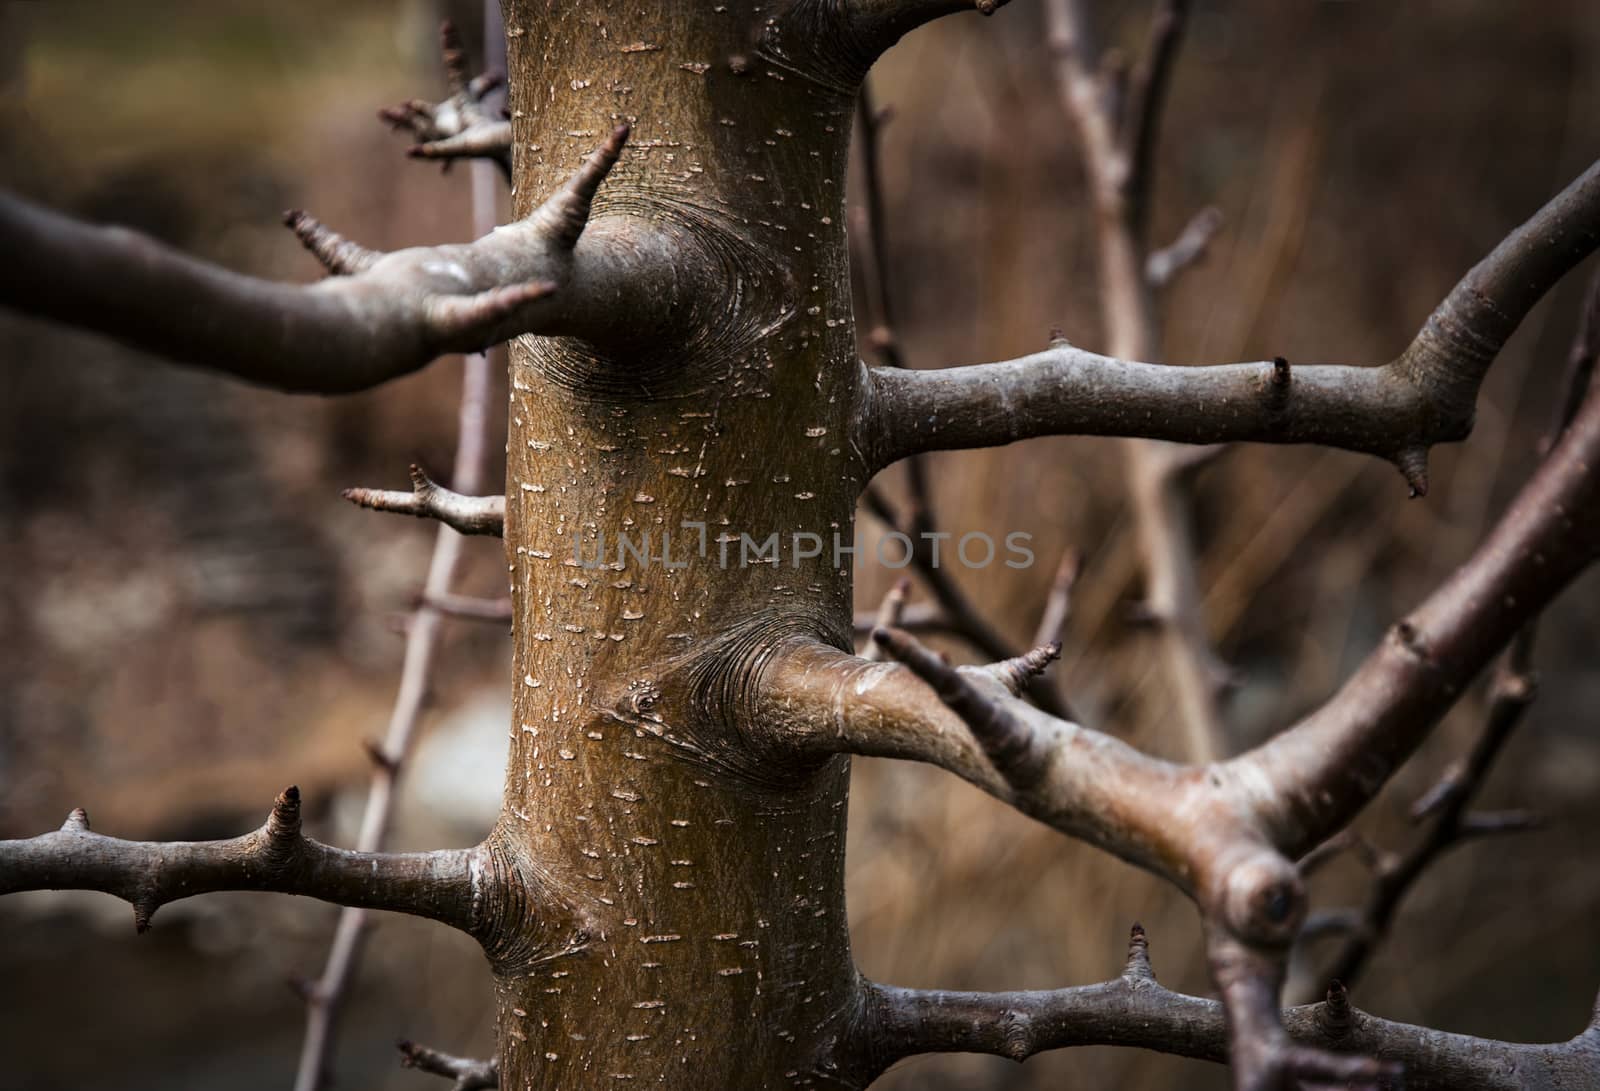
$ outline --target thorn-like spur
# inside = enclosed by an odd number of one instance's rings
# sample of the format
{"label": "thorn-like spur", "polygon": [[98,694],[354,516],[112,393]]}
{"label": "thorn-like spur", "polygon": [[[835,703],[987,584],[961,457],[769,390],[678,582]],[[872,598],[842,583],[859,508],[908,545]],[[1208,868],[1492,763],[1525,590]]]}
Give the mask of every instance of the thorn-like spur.
{"label": "thorn-like spur", "polygon": [[332,275],[356,275],[369,269],[384,255],[380,252],[367,249],[341,236],[304,211],[296,209],[286,211],[283,216],[284,225],[291,229],[302,244]]}
{"label": "thorn-like spur", "polygon": [[1013,696],[1019,696],[1032,678],[1043,674],[1050,664],[1060,657],[1062,646],[1059,641],[1050,641],[1023,654],[991,664],[983,669],[1003,684]]}
{"label": "thorn-like spur", "polygon": [[485,348],[504,338],[495,335],[498,328],[513,317],[522,307],[551,295],[558,287],[547,280],[493,288],[471,295],[434,295],[427,302],[427,324],[430,331],[443,343],[454,345],[476,337]]}
{"label": "thorn-like spur", "polygon": [[535,217],[551,234],[553,240],[568,249],[574,247],[588,222],[595,193],[618,161],[630,134],[630,126],[623,124],[614,129],[604,144],[589,155],[582,166],[535,212]]}
{"label": "thorn-like spur", "polygon": [[[891,626],[874,629],[873,638],[888,654],[933,687],[940,700],[963,720],[998,772],[1010,783],[1020,788],[1029,785],[1042,770],[1033,746],[1034,730],[1000,699],[902,630]],[[1037,663],[1037,653],[1029,653],[1023,660]]]}
{"label": "thorn-like spur", "polygon": [[410,158],[444,160],[447,164],[454,159],[481,157],[492,158],[504,153],[510,142],[510,122],[498,122],[471,127],[451,136],[412,145],[405,152]]}

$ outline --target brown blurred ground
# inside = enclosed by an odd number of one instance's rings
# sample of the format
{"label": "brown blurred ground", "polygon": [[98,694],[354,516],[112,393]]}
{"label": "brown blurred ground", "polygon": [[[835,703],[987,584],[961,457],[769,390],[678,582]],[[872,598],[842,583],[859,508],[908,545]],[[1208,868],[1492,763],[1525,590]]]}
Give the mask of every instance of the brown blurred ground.
{"label": "brown blurred ground", "polygon": [[[424,525],[354,511],[336,497],[345,484],[402,486],[406,461],[448,465],[458,367],[449,361],[371,395],[336,401],[289,399],[142,362],[113,345],[0,314],[0,567],[0,837],[38,832],[81,803],[101,830],[137,837],[227,836],[257,822],[276,789],[295,780],[321,805],[320,833],[348,839],[365,769],[359,741],[383,728],[401,644],[387,624],[418,588],[431,534]],[[1209,259],[1173,292],[1166,353],[1176,363],[1263,357],[1381,362],[1401,346],[1453,279],[1600,151],[1600,24],[1590,3],[1274,3],[1198,4],[1162,141],[1155,236],[1166,238],[1200,205],[1219,204],[1227,224]],[[88,217],[131,224],[207,257],[264,275],[311,280],[313,264],[275,223],[282,207],[303,206],[364,243],[384,248],[463,237],[468,220],[466,177],[406,162],[372,109],[441,86],[432,45],[437,4],[0,3],[0,141],[5,185]],[[1573,326],[1582,276],[1576,275],[1530,318],[1490,377],[1470,444],[1436,452],[1430,498],[1410,503],[1394,470],[1347,454],[1258,448],[1231,451],[1201,478],[1202,563],[1216,642],[1244,680],[1229,712],[1241,747],[1323,698],[1397,615],[1464,557],[1531,465]],[[1076,152],[1048,78],[1039,5],[1020,0],[992,19],[955,17],[908,38],[874,75],[879,101],[894,108],[885,151],[892,259],[909,359],[924,367],[1002,358],[1039,348],[1052,325],[1098,348],[1091,245]],[[301,1014],[282,979],[319,966],[333,912],[298,901],[225,896],[169,907],[141,940],[110,899],[31,897],[0,902],[0,1088],[284,1088],[291,1074]],[[1567,594],[1540,640],[1541,700],[1495,774],[1486,804],[1537,807],[1551,819],[1546,831],[1456,851],[1423,882],[1356,999],[1380,1014],[1497,1036],[1553,1040],[1580,1027],[1600,977],[1600,879],[1589,834],[1600,816],[1596,580]],[[1205,990],[1192,910],[1149,878],[1030,824],[946,775],[862,761],[851,822],[851,906],[858,960],[869,975],[904,984],[1004,988],[1082,983],[1113,973],[1131,920],[1151,928],[1157,968],[1172,985]],[[1124,621],[1138,588],[1112,444],[1054,440],[934,460],[935,491],[945,529],[1032,532],[1039,568],[956,574],[1018,641],[1031,633],[1054,559],[1069,544],[1087,554],[1063,675],[1075,704],[1097,724],[1160,752],[1177,746],[1146,638]],[[393,1066],[392,1039],[403,1034],[469,1052],[490,1040],[487,976],[469,943],[407,921],[382,922],[340,1057],[341,1087],[430,1087]],[[470,843],[492,815],[499,789],[507,641],[494,627],[451,627],[427,744],[397,837],[400,847]],[[884,1082],[902,1088],[1217,1087],[1212,1067],[1099,1048],[1031,1060],[924,1058]],[[1472,736],[1480,700],[1472,695],[1361,823],[1379,840],[1400,843],[1406,804]],[[1096,3],[1106,37],[1136,48],[1146,5]],[[463,590],[498,592],[498,546],[472,545]],[[1318,904],[1341,905],[1364,888],[1354,864],[1318,880]],[[871,606],[893,576],[866,565],[859,603]]]}

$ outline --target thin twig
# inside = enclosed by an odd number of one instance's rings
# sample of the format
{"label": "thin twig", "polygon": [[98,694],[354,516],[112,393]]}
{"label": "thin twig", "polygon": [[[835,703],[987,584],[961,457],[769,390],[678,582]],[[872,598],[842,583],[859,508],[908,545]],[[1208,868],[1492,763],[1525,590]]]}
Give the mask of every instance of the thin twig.
{"label": "thin twig", "polygon": [[[1183,0],[1160,0],[1152,18],[1149,44],[1132,77],[1129,107],[1123,112],[1095,71],[1098,62],[1082,0],[1051,0],[1048,6],[1049,32],[1062,106],[1077,131],[1096,211],[1102,322],[1113,355],[1151,361],[1160,357],[1161,328],[1153,287],[1199,255],[1218,225],[1215,210],[1197,216],[1172,250],[1150,255],[1146,235],[1154,143],[1185,16]],[[1229,749],[1218,704],[1228,673],[1212,649],[1203,614],[1193,530],[1194,508],[1186,449],[1165,443],[1130,438],[1122,442],[1131,513],[1145,575],[1145,615],[1160,623],[1159,646],[1191,760],[1206,761],[1223,755]]]}
{"label": "thin twig", "polygon": [[[399,687],[384,738],[374,754],[369,791],[357,843],[360,851],[376,851],[386,840],[400,775],[413,744],[430,683],[445,614],[430,601],[449,594],[463,545],[461,533],[442,523],[437,531],[420,603],[409,619]],[[343,998],[360,965],[368,923],[363,909],[345,909],[340,915],[328,957],[308,996],[306,1030],[296,1076],[295,1091],[320,1091],[325,1085]],[[481,488],[485,472],[492,376],[488,355],[479,353],[464,358],[452,482],[469,494]],[[493,230],[496,216],[493,200],[482,200],[483,186],[474,186],[472,206],[473,233],[480,236]],[[474,172],[493,171],[487,163],[473,163]],[[491,25],[486,33],[496,33],[500,28]]]}
{"label": "thin twig", "polygon": [[499,1060],[495,1058],[485,1060],[459,1057],[402,1039],[397,1045],[402,1055],[401,1065],[454,1080],[452,1091],[481,1091],[499,1086]]}

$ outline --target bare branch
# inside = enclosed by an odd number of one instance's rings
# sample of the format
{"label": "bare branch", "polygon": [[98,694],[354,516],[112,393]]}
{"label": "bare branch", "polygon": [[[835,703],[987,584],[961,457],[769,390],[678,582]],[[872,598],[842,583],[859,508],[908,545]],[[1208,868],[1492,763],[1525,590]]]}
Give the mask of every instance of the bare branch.
{"label": "bare branch", "polygon": [[[906,604],[897,626],[911,632],[928,633],[942,633],[960,638],[961,634],[953,630],[936,604],[916,602]],[[852,631],[859,638],[869,638],[872,632],[879,624],[879,616],[877,611],[857,613],[853,618]]]}
{"label": "bare branch", "polygon": [[1009,0],[845,0],[839,6],[847,35],[865,51],[868,63],[895,44],[906,33],[938,18],[953,14],[975,11],[983,15],[991,15]]}
{"label": "bare branch", "polygon": [[1063,554],[1052,581],[1033,642],[1036,647],[1062,642],[1071,613],[1072,592],[1081,573],[1083,561],[1081,555],[1075,549],[1068,549]]}
{"label": "bare branch", "polygon": [[396,854],[354,852],[325,845],[304,836],[301,827],[301,798],[297,787],[288,787],[278,797],[266,822],[253,832],[231,840],[169,843],[128,841],[92,832],[84,810],[74,810],[60,830],[24,840],[0,841],[0,894],[43,889],[95,890],[122,898],[132,904],[137,931],[145,932],[158,908],[171,901],[217,891],[263,891],[307,896],[342,905],[393,911],[428,918],[471,933],[475,929],[473,870],[478,849]]}
{"label": "bare branch", "polygon": [[881,129],[885,122],[884,115],[875,108],[870,83],[864,80],[857,96],[856,126],[861,154],[863,199],[852,207],[851,241],[862,244],[853,248],[852,257],[862,269],[870,327],[864,340],[878,353],[886,366],[903,367],[888,269],[888,250],[884,196],[881,177]]}
{"label": "bare branch", "polygon": [[[1158,982],[1151,968],[1143,929],[1134,925],[1127,965],[1120,977],[1102,983],[1051,990],[993,993],[906,989],[863,981],[860,1016],[841,1052],[872,1058],[868,1079],[901,1058],[933,1052],[987,1053],[1020,1061],[1045,1050],[1094,1045],[1129,1046],[1218,1063],[1228,1060],[1228,1020],[1221,1002],[1174,992]],[[1283,1010],[1279,1018],[1286,1034],[1274,1045],[1278,1070],[1350,1088],[1398,1086],[1396,1073],[1404,1069],[1404,1086],[1412,1091],[1578,1091],[1600,1081],[1600,1032],[1592,1026],[1568,1041],[1533,1045],[1482,1039],[1377,1018],[1352,1007],[1343,988],[1335,985],[1324,1002]]]}
{"label": "bare branch", "polygon": [[[586,223],[594,191],[617,160],[628,132],[620,127],[572,179],[527,218],[467,244],[412,248],[374,258],[301,215],[290,220],[321,258],[357,272],[304,287],[249,278],[187,257],[149,238],[121,229],[88,226],[9,197],[0,196],[0,246],[10,258],[0,268],[0,305],[83,327],[190,365],[295,392],[337,393],[364,389],[416,370],[444,353],[475,351],[524,333],[570,335],[613,347],[653,336],[674,323],[688,321],[696,245],[635,217],[619,216]],[[627,324],[615,321],[619,309],[630,315]]]}
{"label": "bare branch", "polygon": [[409,492],[354,488],[343,490],[344,498],[364,508],[438,520],[461,534],[503,536],[506,498],[502,495],[469,496],[454,492],[437,484],[416,464],[409,468],[414,488]]}
{"label": "bare branch", "polygon": [[403,1040],[397,1044],[402,1056],[402,1065],[454,1080],[453,1091],[480,1091],[499,1086],[499,1059],[478,1060],[459,1057]]}
{"label": "bare branch", "polygon": [[[981,669],[951,667],[903,633],[878,634],[880,644],[915,673],[863,662],[821,645],[800,644],[772,657],[758,682],[758,711],[778,744],[816,753],[848,752],[925,761],[948,769],[1052,827],[1096,845],[1166,878],[1195,899],[1204,917],[1212,972],[1230,1016],[1236,1084],[1240,1089],[1275,1086],[1285,1056],[1302,1068],[1312,1060],[1281,1051],[1278,999],[1287,952],[1305,914],[1305,891],[1293,862],[1346,825],[1422,741],[1482,665],[1600,553],[1600,395],[1590,394],[1573,424],[1473,557],[1403,622],[1326,705],[1278,737],[1231,761],[1189,767],[1155,760],[1114,739],[1040,712],[1012,698]],[[917,679],[931,685],[942,707],[930,705]]]}
{"label": "bare branch", "polygon": [[1064,434],[1123,435],[1195,443],[1237,442],[1318,443],[1404,462],[1414,491],[1426,491],[1425,456],[1429,445],[1463,438],[1470,431],[1476,394],[1493,359],[1530,309],[1563,274],[1600,244],[1600,168],[1598,162],[1511,234],[1454,287],[1401,355],[1380,368],[1333,365],[1296,366],[1287,390],[1274,389],[1272,362],[1173,368],[1104,356],[1063,345],[1010,362],[932,371],[872,369],[876,412],[865,414],[860,443],[878,467],[919,452],[1001,445],[1033,436]]}
{"label": "bare branch", "polygon": [[[1155,361],[1161,352],[1160,318],[1150,277],[1145,228],[1152,170],[1151,155],[1169,73],[1176,57],[1185,6],[1182,0],[1161,0],[1152,22],[1150,44],[1132,79],[1131,99],[1123,109],[1119,91],[1094,73],[1119,70],[1104,58],[1097,67],[1083,0],[1050,0],[1047,9],[1060,98],[1082,145],[1089,188],[1095,202],[1102,321],[1113,356]],[[1202,609],[1194,537],[1189,455],[1184,447],[1131,439],[1121,445],[1135,534],[1145,576],[1145,614],[1159,624],[1159,653],[1178,713],[1187,756],[1193,761],[1210,761],[1230,751],[1219,702],[1228,673],[1212,649]],[[1201,217],[1198,233],[1215,227]]]}
{"label": "bare branch", "polygon": [[1121,155],[1128,163],[1124,184],[1130,227],[1142,242],[1154,172],[1152,163],[1161,114],[1166,104],[1166,95],[1187,15],[1187,0],[1160,0],[1151,19],[1146,49],[1132,75],[1128,105],[1123,113],[1118,142]]}
{"label": "bare branch", "polygon": [[494,72],[468,78],[465,55],[453,25],[447,21],[441,25],[441,46],[451,96],[437,104],[415,99],[380,111],[378,115],[396,129],[409,132],[417,142],[407,151],[412,157],[442,160],[446,168],[457,158],[487,158],[497,165],[506,179],[510,180],[512,135],[510,122],[498,116],[485,98],[503,83],[503,77]]}
{"label": "bare branch", "polygon": [[[419,604],[407,620],[404,659],[389,722],[382,740],[367,743],[373,766],[357,847],[376,852],[386,841],[400,778],[416,737],[428,697],[444,613],[429,600],[449,596],[462,550],[462,537],[447,525],[438,527]],[[296,1073],[295,1091],[318,1091],[329,1082],[329,1066],[343,998],[358,970],[369,931],[364,910],[348,909],[341,912],[323,968],[308,996],[305,1034]],[[464,360],[457,417],[457,438],[452,477],[464,490],[480,489],[485,473],[492,368],[488,356],[475,353]],[[493,231],[496,217],[491,180],[480,177],[487,168],[481,164],[474,167],[472,221],[475,235]],[[413,467],[413,485],[437,501],[440,493]],[[447,56],[447,65],[459,82],[459,52]],[[504,33],[496,18],[486,30],[486,37]]]}
{"label": "bare branch", "polygon": [[424,595],[421,604],[431,607],[443,615],[457,618],[495,623],[510,623],[514,617],[510,598],[488,599],[450,593],[434,595]]}
{"label": "bare branch", "polygon": [[867,645],[861,657],[873,662],[885,658],[883,649],[878,640],[878,632],[890,626],[897,626],[903,617],[911,588],[911,583],[908,577],[900,577],[884,597],[875,616],[873,627],[869,632]]}
{"label": "bare branch", "polygon": [[1212,241],[1222,226],[1223,218],[1221,211],[1214,206],[1208,206],[1193,216],[1174,241],[1164,248],[1151,252],[1145,262],[1144,275],[1150,287],[1157,290],[1165,288],[1183,271],[1203,259]]}

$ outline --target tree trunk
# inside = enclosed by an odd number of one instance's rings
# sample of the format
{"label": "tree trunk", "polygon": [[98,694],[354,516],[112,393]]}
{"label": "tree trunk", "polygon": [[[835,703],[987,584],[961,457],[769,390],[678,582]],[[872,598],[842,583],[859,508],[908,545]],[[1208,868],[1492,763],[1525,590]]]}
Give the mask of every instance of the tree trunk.
{"label": "tree trunk", "polygon": [[[833,1085],[818,1059],[851,1021],[855,978],[845,917],[843,860],[849,765],[845,756],[804,762],[761,752],[745,730],[744,698],[764,653],[786,635],[813,636],[847,649],[852,603],[848,548],[864,466],[847,437],[862,387],[853,341],[842,201],[854,86],[847,74],[800,70],[755,49],[763,17],[754,3],[549,5],[520,0],[507,4],[516,216],[527,215],[619,121],[635,125],[628,153],[602,189],[588,234],[641,219],[683,243],[684,274],[704,302],[680,331],[638,330],[632,352],[601,357],[577,341],[524,338],[512,344],[505,539],[514,605],[514,718],[502,816],[490,841],[499,892],[486,945],[495,971],[503,1088],[602,1087],[614,1082],[744,1088]],[[756,555],[774,533],[780,546],[775,564]]]}

